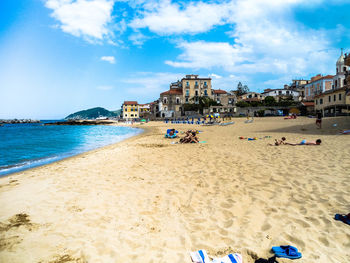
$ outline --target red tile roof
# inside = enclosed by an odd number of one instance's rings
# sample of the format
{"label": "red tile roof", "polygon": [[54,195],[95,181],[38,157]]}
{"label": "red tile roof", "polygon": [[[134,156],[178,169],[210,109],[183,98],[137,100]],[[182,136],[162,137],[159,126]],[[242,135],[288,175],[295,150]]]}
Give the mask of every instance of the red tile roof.
{"label": "red tile roof", "polygon": [[223,90],[219,89],[218,90],[212,89],[212,91],[216,94],[227,94],[227,92]]}
{"label": "red tile roof", "polygon": [[307,106],[305,107],[314,106],[314,102],[302,102],[302,105]]}
{"label": "red tile roof", "polygon": [[171,89],[167,91],[160,94],[161,95],[182,95],[182,89]]}
{"label": "red tile roof", "polygon": [[139,103],[136,101],[124,101],[123,105],[136,105]]}

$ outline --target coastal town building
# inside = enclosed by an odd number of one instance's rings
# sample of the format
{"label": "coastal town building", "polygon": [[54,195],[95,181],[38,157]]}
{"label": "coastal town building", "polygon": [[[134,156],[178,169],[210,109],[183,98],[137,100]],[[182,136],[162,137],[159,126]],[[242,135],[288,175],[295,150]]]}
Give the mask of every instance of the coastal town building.
{"label": "coastal town building", "polygon": [[341,54],[336,63],[336,74],[333,78],[333,84],[332,88],[335,89],[341,88],[344,87],[345,75],[348,69],[348,66],[345,65],[344,57],[343,52],[343,48],[341,51]]}
{"label": "coastal town building", "polygon": [[146,103],[148,104],[140,104],[138,105],[139,111],[139,117],[142,118],[149,118],[150,116],[150,103]]}
{"label": "coastal town building", "polygon": [[265,89],[263,93],[261,94],[265,97],[269,96],[274,97],[276,101],[280,101],[282,99],[293,98],[294,101],[300,101],[301,99],[300,92],[296,90],[289,89],[289,86],[287,90],[287,88],[281,89]]}
{"label": "coastal town building", "polygon": [[301,97],[301,100],[305,100],[305,85],[309,83],[310,81],[311,80],[299,79],[294,79],[290,85],[286,85],[288,86],[287,89],[288,89],[299,92],[299,96]]}
{"label": "coastal town building", "polygon": [[137,101],[124,101],[123,105],[122,106],[122,110],[121,115],[124,120],[131,120],[138,119],[139,117],[139,106]]}
{"label": "coastal town building", "polygon": [[[336,63],[336,74],[333,78],[333,83],[332,88],[321,93],[316,94],[314,100],[315,106],[315,110],[323,112],[323,115],[328,116],[334,116],[344,114],[348,114],[350,107],[350,94],[349,89],[346,78],[349,74],[349,65],[345,64],[345,58],[341,50],[341,54]],[[347,63],[350,64],[350,61]]]}
{"label": "coastal town building", "polygon": [[319,94],[332,89],[333,81],[333,75],[329,75],[323,76],[319,74],[313,77],[312,77],[309,83],[305,85],[305,100],[308,101],[313,101],[316,94]]}
{"label": "coastal town building", "polygon": [[255,92],[249,92],[245,94],[240,96],[238,99],[239,101],[252,102],[260,102],[264,100],[265,96],[262,94]]}
{"label": "coastal town building", "polygon": [[182,115],[183,107],[182,108],[183,100],[183,90],[181,86],[181,82],[174,82],[176,83],[171,83],[170,88],[169,90],[161,93],[160,96],[159,103],[159,107],[160,117],[165,118],[167,118],[178,117]]}
{"label": "coastal town building", "polygon": [[192,75],[186,75],[186,77],[182,79],[180,83],[179,84],[179,88],[182,88],[182,92],[183,100],[184,103],[192,103],[190,102],[198,103],[198,97],[201,96],[207,96],[211,98],[213,98],[211,79],[212,78],[199,78],[198,75],[190,74]]}

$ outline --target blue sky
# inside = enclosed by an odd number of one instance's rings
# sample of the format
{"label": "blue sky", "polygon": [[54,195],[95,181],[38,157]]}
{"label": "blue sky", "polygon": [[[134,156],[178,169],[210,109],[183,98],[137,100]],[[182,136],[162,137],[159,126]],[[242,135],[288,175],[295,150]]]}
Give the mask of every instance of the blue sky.
{"label": "blue sky", "polygon": [[159,93],[168,89],[170,83],[190,73],[212,77],[213,89],[233,90],[240,80],[254,91],[262,91],[267,88],[278,88],[296,78],[309,78],[316,74],[335,74],[335,63],[340,54],[341,47],[350,53],[350,1],[330,0],[231,0],[223,1],[117,0],[1,0],[0,8],[0,118],[27,118],[50,119],[62,118],[73,112],[98,106],[113,110],[119,109],[124,100],[136,100],[143,104],[159,98]]}

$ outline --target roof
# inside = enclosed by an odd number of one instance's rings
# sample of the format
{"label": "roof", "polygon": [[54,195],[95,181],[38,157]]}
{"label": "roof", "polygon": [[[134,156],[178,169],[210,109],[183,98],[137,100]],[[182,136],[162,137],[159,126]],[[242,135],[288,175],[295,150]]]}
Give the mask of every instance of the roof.
{"label": "roof", "polygon": [[302,105],[307,107],[312,106],[314,106],[314,102],[302,102]]}
{"label": "roof", "polygon": [[315,79],[317,80],[311,81],[307,84],[304,86],[307,86],[317,81],[327,79],[333,79],[334,75],[327,75],[322,77]]}
{"label": "roof", "polygon": [[227,94],[227,92],[223,90],[219,89],[218,90],[212,89],[212,91],[216,94]]}
{"label": "roof", "polygon": [[167,91],[160,94],[161,95],[182,95],[182,89],[171,89]]}
{"label": "roof", "polygon": [[124,101],[123,105],[136,105],[139,103],[136,101]]}

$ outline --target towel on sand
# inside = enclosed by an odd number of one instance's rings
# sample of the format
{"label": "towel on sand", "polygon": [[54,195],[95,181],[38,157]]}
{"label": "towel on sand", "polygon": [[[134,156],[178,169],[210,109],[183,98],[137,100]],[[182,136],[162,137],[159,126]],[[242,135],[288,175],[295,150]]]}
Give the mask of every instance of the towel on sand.
{"label": "towel on sand", "polygon": [[220,258],[214,258],[213,261],[210,260],[205,250],[199,250],[195,252],[190,252],[190,255],[193,262],[198,263],[243,263],[242,256],[239,254],[238,253],[230,254],[224,257]]}

